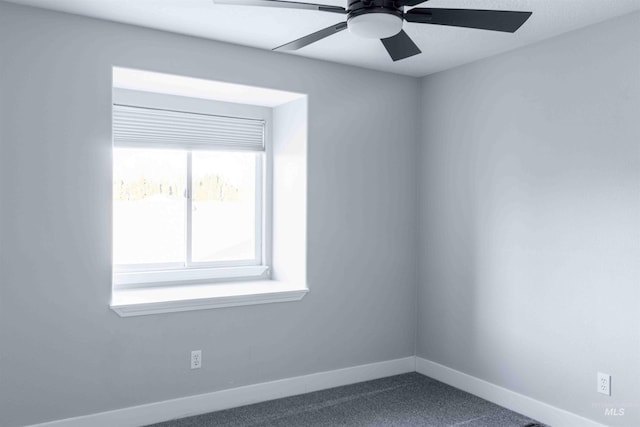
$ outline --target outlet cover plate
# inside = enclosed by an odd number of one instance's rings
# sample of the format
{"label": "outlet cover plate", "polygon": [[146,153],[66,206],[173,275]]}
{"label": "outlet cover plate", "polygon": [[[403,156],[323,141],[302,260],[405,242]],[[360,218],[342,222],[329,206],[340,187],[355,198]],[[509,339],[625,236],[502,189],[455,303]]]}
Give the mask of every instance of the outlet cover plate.
{"label": "outlet cover plate", "polygon": [[191,352],[191,369],[197,369],[201,368],[202,364],[202,351],[200,350],[195,350]]}
{"label": "outlet cover plate", "polygon": [[611,395],[611,376],[607,374],[599,372],[598,371],[597,378],[597,383],[598,385],[597,392],[609,396]]}

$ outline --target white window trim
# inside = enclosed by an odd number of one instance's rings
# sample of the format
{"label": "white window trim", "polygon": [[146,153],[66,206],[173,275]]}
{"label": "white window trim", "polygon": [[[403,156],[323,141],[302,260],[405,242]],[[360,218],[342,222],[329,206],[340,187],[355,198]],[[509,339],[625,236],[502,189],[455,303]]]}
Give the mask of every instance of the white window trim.
{"label": "white window trim", "polygon": [[203,268],[174,269],[170,270],[140,271],[114,274],[114,286],[120,289],[144,286],[157,286],[182,282],[193,281],[216,281],[237,279],[258,278],[268,279],[269,267],[265,265],[254,266]]}
{"label": "white window trim", "polygon": [[[267,121],[266,137],[271,141],[266,147],[264,184],[262,189],[270,192],[265,200],[263,235],[263,261],[270,268],[264,273],[266,280],[236,282],[225,279],[215,283],[211,280],[201,284],[184,284],[158,283],[134,287],[121,288],[113,286],[110,308],[121,317],[156,314],[257,304],[299,301],[308,293],[306,267],[306,220],[307,152],[307,95],[287,93],[288,99],[269,108],[273,119]],[[157,93],[133,91],[127,85],[114,87],[114,92],[135,92],[136,99],[145,98],[154,100],[159,96],[169,96],[161,88]],[[237,111],[238,107],[259,109],[264,107],[252,106],[213,101],[214,109],[223,107],[224,111]],[[210,99],[194,100],[212,105]],[[136,271],[123,271],[125,275]],[[114,66],[114,71],[123,69]],[[177,96],[178,101],[185,98]],[[279,230],[275,233],[273,227]]]}

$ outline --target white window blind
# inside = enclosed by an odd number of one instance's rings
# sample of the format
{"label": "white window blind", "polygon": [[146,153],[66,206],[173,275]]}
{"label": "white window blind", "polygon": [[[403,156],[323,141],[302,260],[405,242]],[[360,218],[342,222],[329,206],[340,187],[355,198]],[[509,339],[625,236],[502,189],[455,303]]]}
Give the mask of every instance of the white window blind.
{"label": "white window blind", "polygon": [[114,145],[128,147],[156,147],[202,149],[218,149],[260,151],[264,151],[264,131],[265,125],[264,120],[221,116],[208,114],[178,111],[117,104],[113,105],[113,135]]}

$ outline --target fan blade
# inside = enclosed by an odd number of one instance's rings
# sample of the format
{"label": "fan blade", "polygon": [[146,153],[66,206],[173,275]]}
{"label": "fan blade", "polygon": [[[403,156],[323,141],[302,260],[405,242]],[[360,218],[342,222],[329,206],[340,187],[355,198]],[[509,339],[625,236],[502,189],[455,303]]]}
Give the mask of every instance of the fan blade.
{"label": "fan blade", "polygon": [[533,12],[504,11],[494,10],[447,9],[433,8],[413,8],[404,13],[404,18],[409,22],[462,27],[507,32],[512,33],[519,29],[527,20]]}
{"label": "fan blade", "polygon": [[343,22],[323,29],[303,37],[275,48],[272,50],[285,51],[297,50],[308,45],[344,30],[347,28],[347,22]]}
{"label": "fan blade", "polygon": [[290,1],[272,0],[213,0],[214,4],[246,6],[255,6],[277,8],[302,9],[313,10],[346,14],[347,10],[342,7],[330,5],[326,5],[311,3],[303,3]]}
{"label": "fan blade", "polygon": [[421,51],[408,35],[402,30],[397,34],[389,38],[381,39],[381,41],[394,62],[400,60],[422,53]]}

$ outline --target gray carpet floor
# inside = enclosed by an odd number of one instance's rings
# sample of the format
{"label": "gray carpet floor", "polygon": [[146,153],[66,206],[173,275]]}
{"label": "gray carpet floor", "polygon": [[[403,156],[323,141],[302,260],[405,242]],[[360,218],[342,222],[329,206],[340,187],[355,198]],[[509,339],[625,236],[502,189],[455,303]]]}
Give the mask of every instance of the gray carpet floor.
{"label": "gray carpet floor", "polygon": [[543,426],[534,420],[417,373],[411,373],[280,399],[156,424],[152,427],[270,426],[275,427],[383,426],[466,427],[524,427]]}

